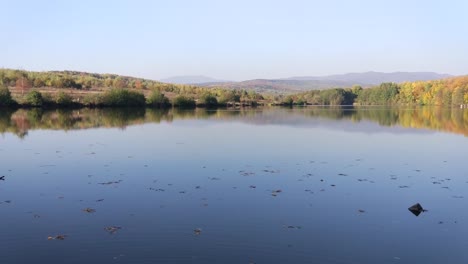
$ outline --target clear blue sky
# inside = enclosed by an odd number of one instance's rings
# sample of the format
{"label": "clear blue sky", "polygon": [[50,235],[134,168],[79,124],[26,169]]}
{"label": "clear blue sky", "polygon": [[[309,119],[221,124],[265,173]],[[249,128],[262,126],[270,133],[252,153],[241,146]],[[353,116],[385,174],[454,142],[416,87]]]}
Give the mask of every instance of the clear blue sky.
{"label": "clear blue sky", "polygon": [[468,74],[468,1],[464,0],[351,0],[328,0],[324,1],[304,0],[234,0],[230,1],[214,0],[153,0],[112,1],[84,0],[66,1],[0,0],[0,67],[33,70],[75,70],[104,73],[114,73],[156,79],[177,75],[208,75],[216,78],[236,80],[256,78],[274,78],[305,75],[321,75],[350,72],[375,71],[432,71],[455,74]]}

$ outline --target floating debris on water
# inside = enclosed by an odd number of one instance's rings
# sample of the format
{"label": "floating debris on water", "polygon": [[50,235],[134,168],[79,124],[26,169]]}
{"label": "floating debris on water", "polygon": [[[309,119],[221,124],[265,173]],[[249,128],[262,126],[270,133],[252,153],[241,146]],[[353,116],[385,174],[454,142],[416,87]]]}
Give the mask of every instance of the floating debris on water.
{"label": "floating debris on water", "polygon": [[165,189],[159,188],[154,188],[150,187],[149,190],[163,192],[165,191]]}
{"label": "floating debris on water", "polygon": [[104,230],[105,230],[111,234],[113,234],[119,230],[123,229],[121,228],[123,227],[115,226],[107,226],[109,227],[105,227]]}
{"label": "floating debris on water", "polygon": [[291,229],[302,229],[302,227],[300,226],[286,225],[285,224],[284,228]]}
{"label": "floating debris on water", "polygon": [[117,180],[119,181],[112,181],[99,183],[97,184],[104,185],[108,185],[117,184],[123,181],[121,180]]}
{"label": "floating debris on water", "polygon": [[361,213],[365,213],[366,211],[362,209],[358,209],[358,212]]}
{"label": "floating debris on water", "polygon": [[265,169],[264,171],[263,169],[263,172],[270,173],[275,174],[273,173],[278,173],[281,171],[277,170],[269,170]]}
{"label": "floating debris on water", "polygon": [[68,236],[66,235],[58,235],[54,236],[50,236],[46,239],[51,240],[66,240],[64,239]]}
{"label": "floating debris on water", "polygon": [[271,194],[271,195],[275,197],[280,193],[283,191],[280,189],[277,190],[273,190]]}
{"label": "floating debris on water", "polygon": [[197,236],[201,234],[202,230],[201,228],[198,228],[194,229],[193,233],[194,231],[194,235],[198,235]]}
{"label": "floating debris on water", "polygon": [[92,213],[96,212],[96,210],[91,208],[86,208],[81,211],[83,211],[87,213]]}
{"label": "floating debris on water", "polygon": [[0,176],[0,180],[4,181],[5,180],[5,176]]}
{"label": "floating debris on water", "polygon": [[239,174],[243,176],[251,176],[256,174],[254,172],[246,171],[241,170],[240,172],[239,170]]}

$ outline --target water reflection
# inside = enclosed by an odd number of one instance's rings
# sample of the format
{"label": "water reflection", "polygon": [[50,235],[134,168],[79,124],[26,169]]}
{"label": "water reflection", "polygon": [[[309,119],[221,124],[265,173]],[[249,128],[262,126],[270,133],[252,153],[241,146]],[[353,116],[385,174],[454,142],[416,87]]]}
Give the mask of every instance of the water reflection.
{"label": "water reflection", "polygon": [[405,128],[438,130],[468,136],[468,110],[455,108],[432,108],[428,107],[406,108],[376,107],[307,107],[294,109],[278,108],[244,109],[230,110],[212,110],[200,109],[190,110],[168,109],[164,110],[154,109],[129,108],[85,109],[58,109],[54,110],[32,109],[2,109],[0,113],[0,133],[12,133],[21,138],[25,137],[29,130],[43,129],[58,130],[73,130],[103,127],[113,127],[124,128],[135,124],[170,122],[178,120],[199,119],[222,121],[233,121],[259,125],[307,126],[316,124],[321,120],[327,120],[350,121],[356,123],[367,121],[386,127],[399,126]]}
{"label": "water reflection", "polygon": [[[7,133],[0,141],[0,211],[2,218],[0,229],[0,258],[2,264],[55,263],[58,258],[71,263],[315,263],[468,263],[466,235],[468,184],[465,150],[468,146],[465,137],[416,128],[431,128],[466,134],[466,112],[448,109],[344,108],[303,108],[269,108],[207,111],[201,108],[193,111],[136,109],[86,109],[44,111],[37,109],[10,111],[5,109],[0,116],[2,132]],[[88,129],[95,127],[109,127],[122,129]],[[10,133],[23,137],[30,132],[25,141]]]}

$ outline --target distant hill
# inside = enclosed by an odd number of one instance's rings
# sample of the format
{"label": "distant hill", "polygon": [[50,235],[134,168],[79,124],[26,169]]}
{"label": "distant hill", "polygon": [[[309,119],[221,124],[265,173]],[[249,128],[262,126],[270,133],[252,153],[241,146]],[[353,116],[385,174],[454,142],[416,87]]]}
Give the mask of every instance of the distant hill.
{"label": "distant hill", "polygon": [[220,80],[213,78],[205,76],[199,75],[192,75],[190,76],[176,76],[168,78],[162,79],[160,81],[165,83],[182,84],[207,84],[225,82],[229,82],[225,80]]}
{"label": "distant hill", "polygon": [[342,88],[351,87],[354,85],[359,85],[365,87],[369,87],[378,85],[384,82],[392,82],[399,83],[409,81],[424,81],[442,79],[452,77],[451,75],[431,72],[395,72],[391,73],[373,72],[366,72],[362,73],[352,73],[323,76],[304,76],[279,79],[257,79],[238,82],[210,83],[198,83],[202,86],[215,87],[219,87],[231,89],[252,89],[259,92],[297,92],[301,91],[325,89],[341,87]]}
{"label": "distant hill", "polygon": [[340,81],[346,83],[352,84],[375,85],[385,82],[394,82],[399,83],[409,81],[423,81],[441,79],[445,78],[452,77],[452,75],[446,74],[441,74],[433,72],[395,72],[389,73],[377,72],[369,71],[371,72],[357,73],[351,73],[334,75],[322,76],[314,76],[292,77],[284,79],[286,80],[290,80],[309,81],[313,80],[330,81]]}
{"label": "distant hill", "polygon": [[276,92],[280,93],[285,92],[297,92],[309,90],[327,89],[337,87],[348,87],[348,83],[340,81],[314,80],[295,80],[263,79],[256,79],[252,80],[238,82],[216,83],[200,84],[200,86],[213,87],[219,87],[227,89],[239,89],[254,90],[258,92]]}

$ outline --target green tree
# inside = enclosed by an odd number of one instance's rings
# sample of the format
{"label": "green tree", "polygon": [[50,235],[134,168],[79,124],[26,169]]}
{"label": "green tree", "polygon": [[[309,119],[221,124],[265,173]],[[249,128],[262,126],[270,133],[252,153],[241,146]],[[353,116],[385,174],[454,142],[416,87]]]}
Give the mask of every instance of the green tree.
{"label": "green tree", "polygon": [[111,89],[102,95],[102,99],[101,103],[105,106],[145,106],[146,102],[144,95],[141,93],[124,89]]}
{"label": "green tree", "polygon": [[149,106],[160,107],[165,107],[169,105],[169,99],[157,89],[153,89],[153,90],[147,99],[147,104],[151,105]]}
{"label": "green tree", "polygon": [[127,82],[121,77],[116,77],[118,78],[114,79],[113,84],[114,88],[125,88],[127,86]]}
{"label": "green tree", "polygon": [[69,106],[73,104],[73,102],[72,97],[68,94],[62,91],[60,91],[60,92],[56,94],[55,99],[55,103],[59,105],[65,106]]}
{"label": "green tree", "polygon": [[293,106],[294,100],[292,96],[287,96],[284,100],[282,104],[285,105],[289,106]]}
{"label": "green tree", "polygon": [[14,102],[11,96],[11,94],[8,88],[2,83],[0,83],[0,106],[9,106],[13,104]]}
{"label": "green tree", "polygon": [[177,95],[173,100],[173,106],[174,106],[182,108],[194,108],[196,107],[196,103],[194,99],[193,98],[182,95]]}
{"label": "green tree", "polygon": [[204,93],[200,98],[199,100],[199,104],[204,106],[208,108],[213,108],[218,106],[218,101],[216,97],[210,93]]}
{"label": "green tree", "polygon": [[33,90],[26,95],[26,101],[28,105],[36,107],[39,107],[43,105],[43,98],[41,93],[37,91]]}

